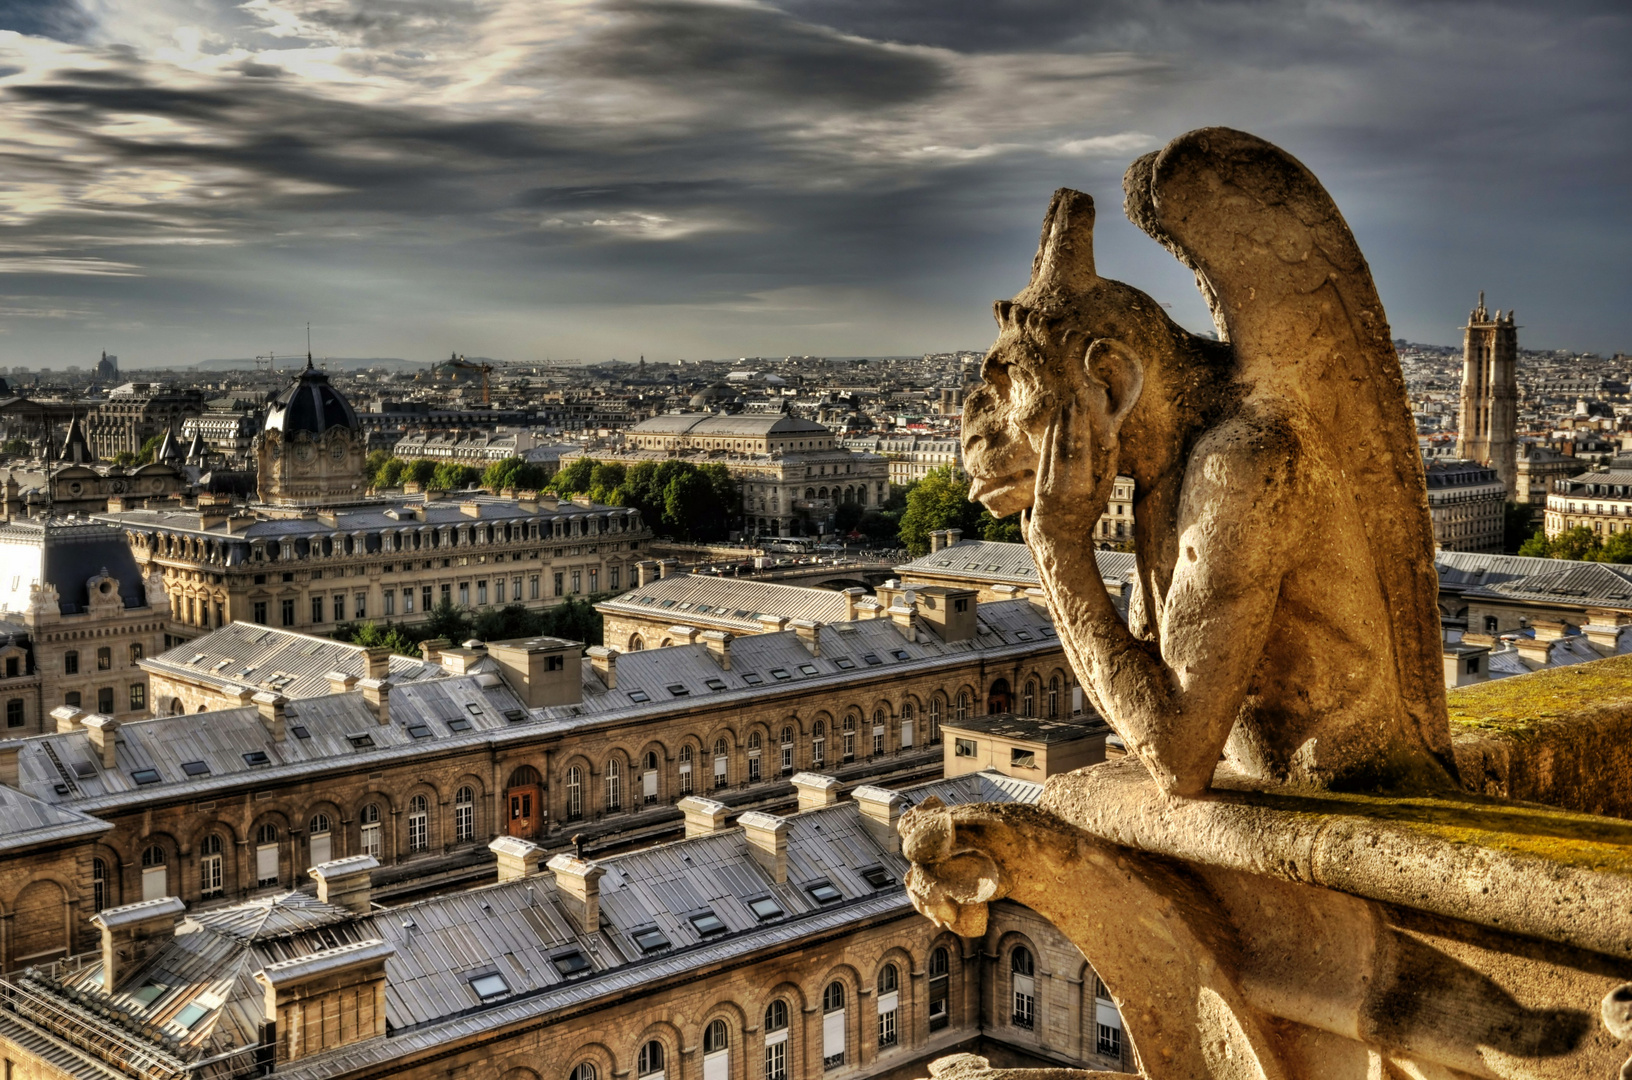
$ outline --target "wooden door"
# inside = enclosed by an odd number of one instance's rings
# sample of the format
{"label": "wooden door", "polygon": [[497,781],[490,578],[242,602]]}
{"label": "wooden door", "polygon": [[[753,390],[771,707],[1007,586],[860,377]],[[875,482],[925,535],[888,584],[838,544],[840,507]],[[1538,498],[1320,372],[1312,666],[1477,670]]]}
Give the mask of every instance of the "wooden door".
{"label": "wooden door", "polygon": [[531,839],[536,837],[542,824],[543,812],[541,787],[537,785],[525,785],[507,789],[509,806],[507,832],[510,836]]}

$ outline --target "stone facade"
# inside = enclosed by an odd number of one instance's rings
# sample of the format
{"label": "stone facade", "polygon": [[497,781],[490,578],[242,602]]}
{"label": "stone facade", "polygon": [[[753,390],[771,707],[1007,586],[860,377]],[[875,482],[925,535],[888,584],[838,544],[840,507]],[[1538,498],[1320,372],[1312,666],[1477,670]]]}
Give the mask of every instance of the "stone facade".
{"label": "stone facade", "polygon": [[1500,553],[1504,542],[1504,512],[1508,496],[1506,488],[1494,469],[1468,461],[1435,461],[1427,466],[1427,491],[1436,547],[1444,550]]}
{"label": "stone facade", "polygon": [[1570,528],[1585,527],[1604,537],[1632,529],[1632,472],[1619,470],[1587,472],[1565,479],[1555,479],[1546,501],[1545,532],[1548,537],[1554,537]]}
{"label": "stone facade", "polygon": [[271,405],[263,430],[256,436],[253,445],[261,502],[277,506],[319,506],[357,502],[366,495],[366,446],[350,404],[329,383],[326,372],[315,369],[308,358],[308,366]]}
{"label": "stone facade", "polygon": [[1464,329],[1464,369],[1456,456],[1492,467],[1501,481],[1508,501],[1516,497],[1517,470],[1516,465],[1517,389],[1516,379],[1517,337],[1513,311],[1509,311],[1505,318],[1499,309],[1493,316],[1486,310],[1483,292]]}
{"label": "stone facade", "polygon": [[173,389],[150,383],[127,383],[110,391],[106,400],[89,408],[85,420],[86,436],[97,458],[108,460],[121,452],[138,453],[147,441],[168,431],[180,433],[186,418],[202,413],[202,393],[195,389]]}

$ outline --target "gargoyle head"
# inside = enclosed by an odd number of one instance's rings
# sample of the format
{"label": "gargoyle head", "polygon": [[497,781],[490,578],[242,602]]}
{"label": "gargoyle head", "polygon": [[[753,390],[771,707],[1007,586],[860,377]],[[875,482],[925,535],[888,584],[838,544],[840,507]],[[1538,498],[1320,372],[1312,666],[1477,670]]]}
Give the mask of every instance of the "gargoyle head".
{"label": "gargoyle head", "polygon": [[[1095,425],[1093,444],[1105,450],[1103,466],[1113,468],[1123,428],[1145,394],[1166,391],[1164,375],[1183,354],[1195,354],[1198,339],[1168,319],[1158,303],[1140,290],[1096,274],[1092,249],[1094,209],[1090,195],[1061,188],[1051,199],[1029,285],[1012,301],[999,301],[993,310],[1001,331],[981,366],[982,382],[966,401],[962,432],[965,466],[973,480],[970,495],[1000,517],[1031,507],[1036,473],[1049,424],[1069,402],[1088,400],[1087,418]],[[1093,474],[1101,473],[1101,462],[1095,461]]]}

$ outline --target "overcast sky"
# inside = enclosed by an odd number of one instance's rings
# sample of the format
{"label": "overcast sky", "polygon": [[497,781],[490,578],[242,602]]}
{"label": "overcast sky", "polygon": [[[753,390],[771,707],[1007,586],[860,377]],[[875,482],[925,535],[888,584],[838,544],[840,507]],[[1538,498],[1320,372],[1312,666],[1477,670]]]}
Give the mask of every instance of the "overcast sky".
{"label": "overcast sky", "polygon": [[1190,128],[1220,123],[1261,134],[1304,160],[1333,192],[1373,266],[1396,336],[1453,345],[1480,288],[1493,308],[1518,308],[1522,346],[1632,351],[1632,9],[1622,0],[1596,4],[1156,0],[654,0],[0,0],[0,367],[88,364],[105,348],[125,367],[302,350],[309,320],[317,354],[435,359],[452,351],[518,360],[880,354],[986,347],[993,335],[989,304],[1022,288],[1050,191],[1072,185],[1099,200],[1098,269],[1146,289],[1195,329],[1208,325],[1192,279],[1121,216],[1120,173],[1135,156]]}

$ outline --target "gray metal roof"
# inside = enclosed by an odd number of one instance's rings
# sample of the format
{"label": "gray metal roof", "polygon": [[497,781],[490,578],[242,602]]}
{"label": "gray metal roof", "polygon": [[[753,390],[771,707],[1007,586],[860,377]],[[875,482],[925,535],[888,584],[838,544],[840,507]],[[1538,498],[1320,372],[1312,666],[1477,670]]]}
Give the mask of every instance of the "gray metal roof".
{"label": "gray metal roof", "polygon": [[847,601],[843,594],[830,590],[727,577],[681,574],[658,579],[596,606],[600,610],[683,624],[700,620],[710,626],[725,626],[757,632],[761,629],[759,616],[766,615],[830,622],[846,620]]}
{"label": "gray metal roof", "polygon": [[[330,693],[326,673],[336,671],[360,677],[365,673],[364,647],[252,623],[235,622],[141,662],[145,671],[225,689],[231,688],[272,689],[289,698],[307,698]],[[447,676],[442,667],[409,657],[390,656],[390,679],[397,684]]]}
{"label": "gray metal roof", "polygon": [[[919,557],[894,569],[900,575],[920,574],[982,582],[1010,583],[1026,587],[1035,587],[1040,584],[1034,560],[1025,544],[976,540],[961,540],[951,546]],[[1095,555],[1102,579],[1121,582],[1131,580],[1136,559],[1132,553],[1096,550]]]}
{"label": "gray metal roof", "polygon": [[74,614],[89,610],[89,581],[104,573],[117,581],[119,594],[126,609],[148,606],[144,578],[136,564],[129,545],[120,531],[100,522],[61,519],[41,520],[17,519],[0,524],[0,607],[15,611],[29,610],[31,585],[50,585],[57,589],[61,614]]}
{"label": "gray metal roof", "polygon": [[964,721],[943,721],[943,730],[966,731],[1043,744],[1063,743],[1110,733],[1110,727],[1095,714],[1079,719],[1054,719],[1022,716],[1011,713],[1002,713],[973,717]]}
{"label": "gray metal roof", "polygon": [[68,808],[52,806],[4,785],[0,785],[0,850],[15,850],[53,842],[96,835],[110,830],[112,825]]}

